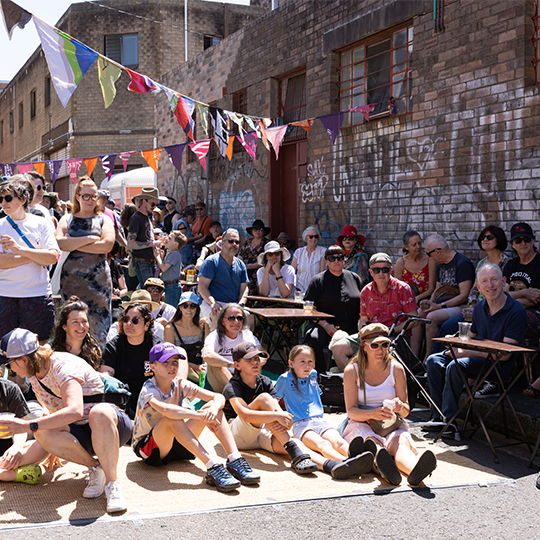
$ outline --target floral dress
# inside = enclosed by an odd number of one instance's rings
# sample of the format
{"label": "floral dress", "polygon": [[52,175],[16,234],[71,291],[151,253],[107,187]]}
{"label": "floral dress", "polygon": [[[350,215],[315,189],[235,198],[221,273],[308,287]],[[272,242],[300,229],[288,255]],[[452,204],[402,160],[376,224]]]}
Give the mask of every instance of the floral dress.
{"label": "floral dress", "polygon": [[[256,264],[259,255],[264,252],[264,247],[268,240],[265,236],[262,240],[255,248],[251,247],[252,238],[248,238],[243,244],[238,252],[238,256],[246,265],[251,264]],[[258,295],[258,288],[256,276],[257,269],[247,269],[249,281],[248,287],[250,295]]]}

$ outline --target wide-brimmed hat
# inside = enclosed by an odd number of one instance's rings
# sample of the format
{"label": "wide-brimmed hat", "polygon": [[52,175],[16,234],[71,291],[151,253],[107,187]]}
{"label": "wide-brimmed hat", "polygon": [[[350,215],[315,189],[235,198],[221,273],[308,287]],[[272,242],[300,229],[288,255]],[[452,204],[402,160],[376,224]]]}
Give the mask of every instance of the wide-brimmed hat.
{"label": "wide-brimmed hat", "polygon": [[28,330],[20,328],[16,328],[2,337],[0,344],[0,365],[6,364],[9,359],[21,357],[35,352],[39,347],[39,343],[38,336]]}
{"label": "wide-brimmed hat", "polygon": [[133,197],[133,200],[142,199],[155,200],[153,201],[159,202],[159,192],[157,188],[155,187],[143,187],[140,194],[137,195]]}
{"label": "wide-brimmed hat", "polygon": [[124,309],[136,303],[149,305],[152,311],[154,311],[160,307],[160,303],[153,302],[150,293],[146,290],[140,290],[140,289],[133,292],[130,300],[121,304],[121,307]]}
{"label": "wide-brimmed hat", "polygon": [[262,228],[264,236],[266,236],[271,232],[271,228],[265,226],[263,221],[259,219],[256,219],[253,223],[251,227],[246,227],[246,232],[251,236],[253,236],[252,232],[254,228]]}
{"label": "wide-brimmed hat", "polygon": [[264,252],[257,257],[257,261],[259,265],[264,266],[264,258],[265,254],[270,253],[275,253],[279,251],[283,252],[283,261],[287,261],[290,257],[290,253],[287,248],[280,246],[279,242],[275,241],[271,241],[266,244],[264,248]]}
{"label": "wide-brimmed hat", "polygon": [[385,325],[381,323],[372,323],[364,326],[359,332],[359,337],[361,341],[378,342],[390,342],[389,333],[389,328]]}
{"label": "wide-brimmed hat", "polygon": [[363,246],[365,242],[365,237],[362,235],[358,234],[357,230],[354,226],[350,225],[346,225],[343,229],[342,233],[337,237],[337,243],[341,244],[343,237],[348,237],[346,236],[354,237],[358,238]]}

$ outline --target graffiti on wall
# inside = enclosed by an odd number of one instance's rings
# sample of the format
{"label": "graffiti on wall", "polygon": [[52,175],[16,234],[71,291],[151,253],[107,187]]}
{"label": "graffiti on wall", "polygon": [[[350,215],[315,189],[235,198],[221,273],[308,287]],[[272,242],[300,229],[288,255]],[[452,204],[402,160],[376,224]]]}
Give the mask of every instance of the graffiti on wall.
{"label": "graffiti on wall", "polygon": [[311,203],[315,201],[324,201],[324,195],[328,182],[328,176],[326,172],[326,167],[323,162],[324,156],[307,165],[307,178],[305,182],[300,182],[299,185],[302,203]]}

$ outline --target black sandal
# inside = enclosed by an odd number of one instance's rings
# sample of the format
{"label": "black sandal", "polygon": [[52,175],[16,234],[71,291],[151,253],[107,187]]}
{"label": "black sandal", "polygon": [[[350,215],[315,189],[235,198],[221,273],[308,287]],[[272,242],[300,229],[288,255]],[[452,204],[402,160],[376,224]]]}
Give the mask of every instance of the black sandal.
{"label": "black sandal", "polygon": [[309,474],[317,471],[318,467],[311,459],[309,454],[301,454],[293,459],[291,466],[295,473],[302,475],[305,474]]}
{"label": "black sandal", "polygon": [[437,466],[437,460],[435,454],[430,450],[426,450],[420,457],[417,463],[411,472],[408,477],[408,483],[413,486],[419,485],[426,477],[430,476]]}
{"label": "black sandal", "polygon": [[396,486],[401,483],[402,477],[400,472],[393,458],[386,449],[382,448],[376,453],[375,464],[380,476],[389,483]]}

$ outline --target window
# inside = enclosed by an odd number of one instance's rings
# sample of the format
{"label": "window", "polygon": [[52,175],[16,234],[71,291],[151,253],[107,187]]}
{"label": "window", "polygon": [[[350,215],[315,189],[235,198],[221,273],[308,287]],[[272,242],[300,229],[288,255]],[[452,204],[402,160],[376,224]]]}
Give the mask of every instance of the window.
{"label": "window", "polygon": [[30,93],[30,117],[32,121],[35,118],[36,114],[36,91],[34,88]]}
{"label": "window", "polygon": [[[278,115],[283,118],[284,124],[306,119],[306,105],[305,72],[302,68],[302,71],[293,73],[279,80],[278,97]],[[300,127],[293,127],[288,130],[284,140],[289,141],[306,138],[306,131]]]}
{"label": "window", "polygon": [[105,56],[127,67],[135,67],[139,65],[138,48],[138,34],[126,34],[122,35],[110,35],[104,36],[105,46]]}
{"label": "window", "polygon": [[[412,86],[412,50],[413,28],[409,21],[406,26],[384,32],[340,52],[339,85],[340,111],[346,110],[358,106],[377,104],[370,115],[370,119],[390,115],[388,100],[393,96],[396,115],[411,112],[412,104],[411,94]],[[342,125],[344,127],[364,123],[364,117],[360,111],[347,114]]]}
{"label": "window", "polygon": [[24,124],[24,107],[22,101],[19,105],[19,128],[22,128]]}
{"label": "window", "polygon": [[14,110],[11,110],[9,114],[9,121],[10,133],[13,133],[14,131]]}
{"label": "window", "polygon": [[[239,91],[232,94],[233,100],[233,111],[242,114],[247,114],[247,89],[243,89]],[[233,145],[233,153],[238,153],[244,151],[241,141],[240,141],[235,137]],[[232,129],[232,133],[236,135],[239,131],[238,127],[234,122],[231,127]],[[246,124],[244,124],[244,129],[251,129],[246,127]]]}
{"label": "window", "polygon": [[219,43],[222,39],[223,38],[208,35],[204,35],[203,46],[204,50],[205,50]]}
{"label": "window", "polygon": [[46,77],[44,83],[45,81],[44,88],[44,99],[45,107],[49,107],[51,103],[51,79],[50,77]]}

